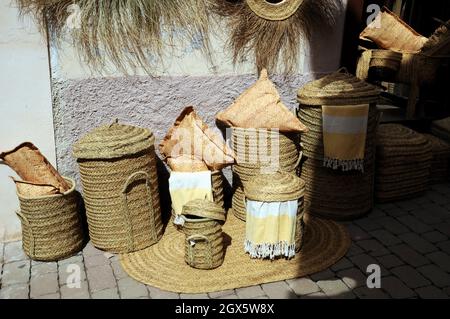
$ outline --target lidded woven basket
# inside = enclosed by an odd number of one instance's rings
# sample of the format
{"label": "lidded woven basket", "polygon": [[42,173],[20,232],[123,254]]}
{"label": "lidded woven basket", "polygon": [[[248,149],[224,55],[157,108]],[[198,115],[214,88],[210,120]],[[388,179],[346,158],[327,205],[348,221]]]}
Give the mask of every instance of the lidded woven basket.
{"label": "lidded woven basket", "polygon": [[221,266],[224,260],[224,249],[223,242],[222,225],[225,220],[225,213],[224,209],[215,203],[207,200],[193,200],[183,206],[182,216],[180,218],[183,220],[182,225],[182,230],[186,237],[185,242],[185,260],[191,267],[199,269],[213,269]]}
{"label": "lidded woven basket", "polygon": [[155,140],[153,133],[146,129],[120,124],[116,121],[110,125],[101,126],[88,133],[75,144],[73,151],[79,165],[87,214],[89,233],[93,243],[97,248],[116,253],[123,253],[132,252],[146,248],[158,242],[162,235],[163,225],[162,225],[154,142]]}
{"label": "lidded woven basket", "polygon": [[22,224],[22,242],[24,251],[31,259],[41,261],[57,261],[74,255],[82,249],[84,241],[79,202],[80,198],[75,190],[75,183],[72,179],[66,178],[65,179],[71,187],[68,191],[62,194],[49,195],[30,198],[17,192],[20,205],[20,210],[17,214]]}
{"label": "lidded woven basket", "polygon": [[[311,129],[302,136],[303,153],[307,159],[303,164],[301,170],[301,176],[306,180],[306,191],[305,198],[310,204],[309,210],[312,214],[337,220],[343,220],[352,219],[370,212],[373,208],[376,138],[376,133],[379,120],[379,113],[376,106],[380,95],[380,90],[374,86],[363,81],[348,73],[339,71],[312,82],[308,83],[298,91],[299,108],[298,113],[300,120]],[[369,111],[364,160],[364,173],[357,171],[342,172],[323,167],[324,153],[322,105],[341,106],[369,104]]]}
{"label": "lidded woven basket", "polygon": [[271,174],[262,174],[252,177],[249,181],[245,183],[245,193],[243,205],[246,207],[246,199],[259,202],[283,202],[297,200],[298,202],[298,207],[296,223],[296,229],[295,240],[296,252],[300,251],[302,246],[305,229],[304,215],[306,210],[304,198],[305,190],[305,182],[300,178],[293,174],[282,172],[278,172]]}

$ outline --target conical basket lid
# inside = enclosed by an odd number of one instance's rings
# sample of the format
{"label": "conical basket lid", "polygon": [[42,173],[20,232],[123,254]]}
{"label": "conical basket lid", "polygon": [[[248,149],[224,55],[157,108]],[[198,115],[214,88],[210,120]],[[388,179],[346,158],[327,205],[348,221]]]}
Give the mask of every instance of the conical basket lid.
{"label": "conical basket lid", "polygon": [[297,200],[304,196],[305,186],[305,182],[295,175],[283,172],[279,172],[271,174],[262,174],[252,177],[248,182],[244,182],[244,190],[246,198],[251,200],[263,202],[277,202]]}
{"label": "conical basket lid", "polygon": [[298,100],[300,104],[316,106],[327,105],[351,105],[376,103],[379,99],[380,93],[381,91],[376,87],[368,83],[363,81],[348,73],[344,72],[336,72],[317,80],[309,83],[298,90]]}
{"label": "conical basket lid", "polygon": [[73,147],[73,153],[76,158],[81,159],[110,159],[123,157],[123,156],[136,154],[153,146],[155,141],[153,133],[149,130],[133,126],[120,124],[117,121],[109,125],[105,125],[97,128],[88,133],[79,140]]}
{"label": "conical basket lid", "polygon": [[198,199],[189,202],[183,206],[182,215],[187,216],[189,215],[192,216],[207,218],[221,221],[225,221],[225,214],[224,209],[215,203],[207,200]]}

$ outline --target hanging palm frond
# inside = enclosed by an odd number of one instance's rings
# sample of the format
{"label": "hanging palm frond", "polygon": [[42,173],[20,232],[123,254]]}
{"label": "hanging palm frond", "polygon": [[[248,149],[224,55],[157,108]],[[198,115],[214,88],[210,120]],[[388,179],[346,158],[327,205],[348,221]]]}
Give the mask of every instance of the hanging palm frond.
{"label": "hanging palm frond", "polygon": [[174,48],[176,41],[195,41],[200,42],[201,49],[209,56],[208,31],[209,27],[208,0],[192,0],[186,1],[172,0],[30,0],[17,0],[22,14],[30,13],[34,15],[41,27],[47,27],[53,38],[59,40],[63,37],[68,19],[75,14],[73,5],[77,7],[79,11],[77,26],[69,30],[73,38],[74,45],[78,48],[80,54],[88,64],[98,70],[103,70],[109,60],[122,72],[140,67],[144,68],[148,73],[152,73],[153,67],[159,63],[165,50]]}
{"label": "hanging palm frond", "polygon": [[215,0],[214,12],[228,19],[227,24],[231,34],[228,42],[233,52],[234,63],[239,62],[249,55],[254,55],[258,70],[265,68],[272,72],[276,70],[279,63],[281,62],[286,73],[292,73],[296,68],[301,45],[302,37],[309,38],[313,32],[318,31],[322,32],[335,25],[337,13],[343,8],[341,0],[284,0],[280,1],[272,0]]}

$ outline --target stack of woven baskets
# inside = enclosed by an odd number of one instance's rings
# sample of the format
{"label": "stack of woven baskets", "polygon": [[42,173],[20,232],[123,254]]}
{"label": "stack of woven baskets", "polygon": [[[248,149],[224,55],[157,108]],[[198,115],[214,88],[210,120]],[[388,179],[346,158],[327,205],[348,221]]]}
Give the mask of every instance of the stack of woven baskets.
{"label": "stack of woven baskets", "polygon": [[265,172],[270,172],[282,171],[295,174],[301,158],[300,149],[300,135],[293,133],[282,133],[276,130],[256,129],[232,128],[232,148],[236,155],[236,163],[233,167],[233,193],[232,206],[234,215],[240,219],[245,221],[246,217],[246,212],[244,194],[244,183],[255,176]]}
{"label": "stack of woven baskets", "polygon": [[376,186],[376,197],[379,202],[385,202],[399,200],[411,197],[422,193],[428,189],[432,156],[431,147],[427,139],[422,135],[404,126],[396,124],[385,124],[380,126],[377,135],[377,163]]}
{"label": "stack of woven baskets", "polygon": [[[308,159],[302,164],[301,175],[306,182],[306,199],[311,205],[309,211],[313,214],[338,220],[354,218],[367,213],[373,208],[374,176],[375,172],[375,140],[379,114],[376,107],[379,96],[379,90],[347,73],[336,72],[317,81],[311,82],[298,91],[298,100],[300,104],[298,115],[301,121],[309,127],[309,131],[302,136],[303,154]],[[350,171],[346,172],[334,170],[324,167],[324,156],[322,106],[327,105],[343,106],[348,105],[359,105],[362,104],[370,104],[365,150],[364,167],[364,173],[357,171]]]}
{"label": "stack of woven baskets", "polygon": [[433,135],[429,134],[424,134],[424,137],[430,142],[433,157],[432,158],[430,174],[430,183],[439,183],[444,182],[449,180],[450,176],[450,144],[443,140]]}

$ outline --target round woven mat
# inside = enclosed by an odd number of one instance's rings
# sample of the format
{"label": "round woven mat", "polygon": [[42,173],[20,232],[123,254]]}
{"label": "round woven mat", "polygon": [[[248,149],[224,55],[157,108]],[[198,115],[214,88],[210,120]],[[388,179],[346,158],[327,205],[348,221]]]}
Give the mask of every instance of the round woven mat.
{"label": "round woven mat", "polygon": [[165,290],[181,293],[205,293],[233,289],[306,276],[324,270],[336,263],[345,255],[351,244],[351,240],[345,227],[333,222],[312,217],[305,218],[306,228],[305,241],[301,252],[297,254],[295,258],[288,260],[283,259],[272,261],[251,259],[244,251],[245,224],[229,213],[228,219],[223,228],[226,246],[225,260],[222,266],[213,270],[200,270],[189,267],[184,261],[184,235],[176,231],[174,227],[168,226],[164,235],[159,243],[147,249],[137,252],[120,256],[121,265],[128,274],[135,279],[146,284]]}

